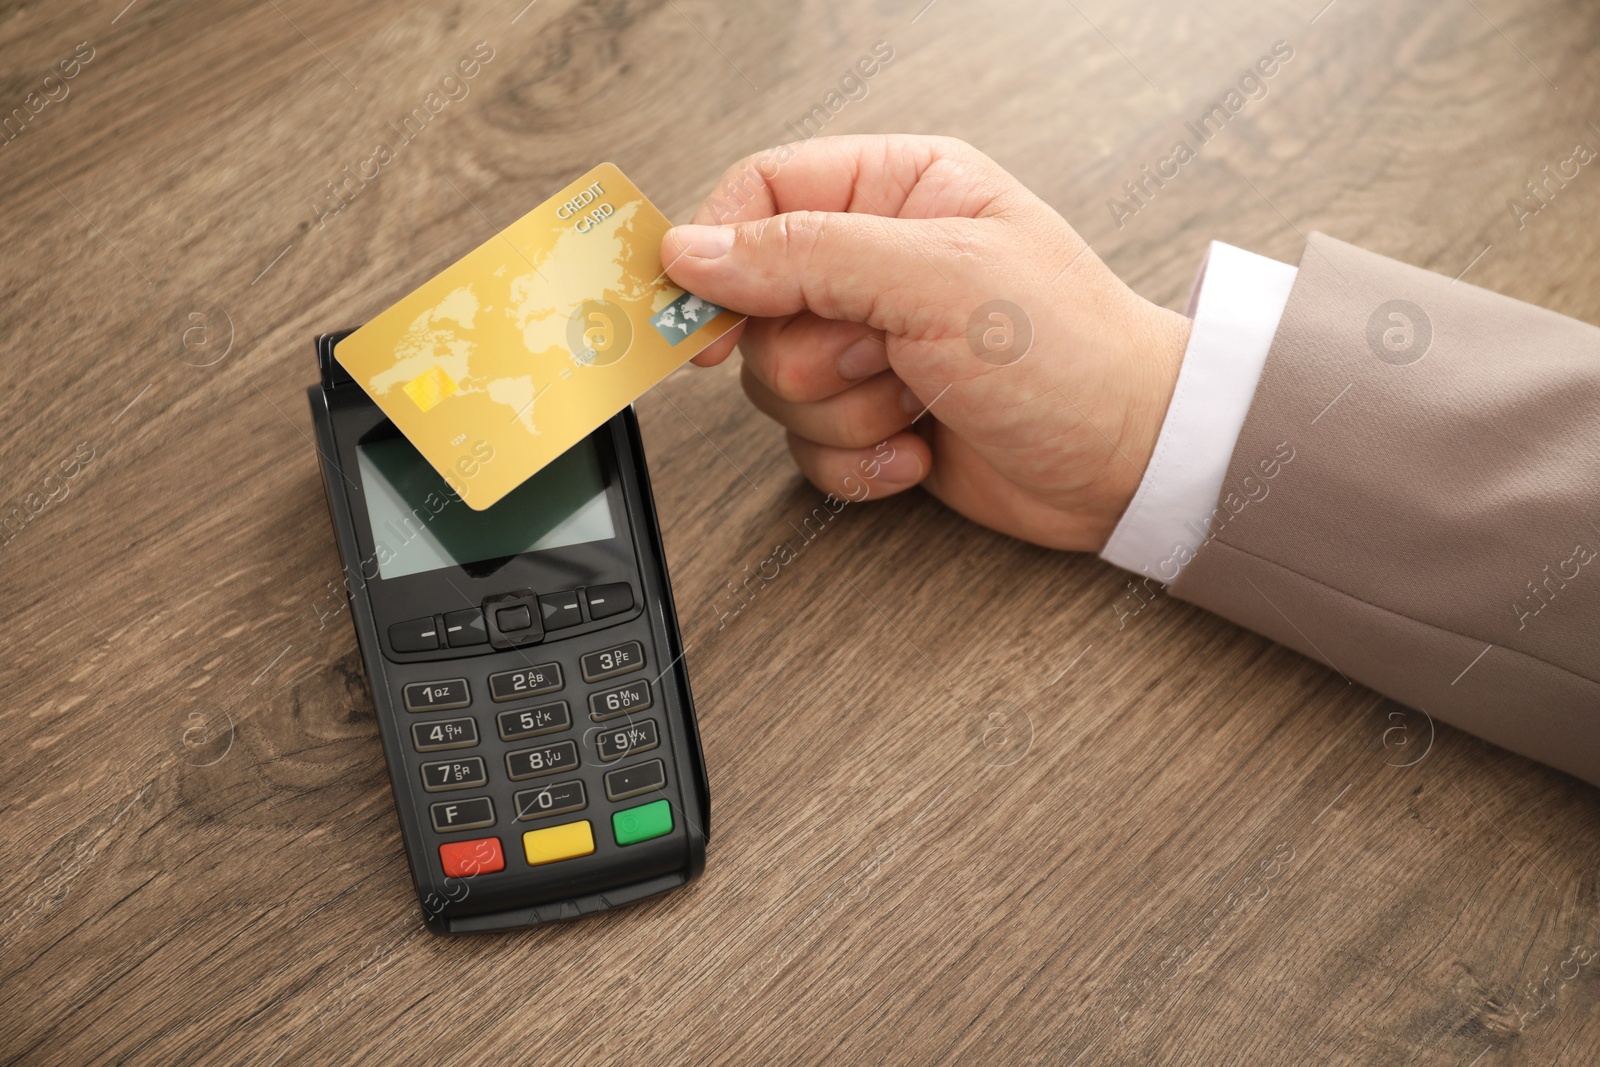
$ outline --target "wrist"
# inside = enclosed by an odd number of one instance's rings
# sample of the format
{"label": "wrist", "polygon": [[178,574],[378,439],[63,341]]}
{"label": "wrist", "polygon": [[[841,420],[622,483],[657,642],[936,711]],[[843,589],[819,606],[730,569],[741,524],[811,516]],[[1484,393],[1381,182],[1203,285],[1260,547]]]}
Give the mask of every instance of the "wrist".
{"label": "wrist", "polygon": [[1140,300],[1143,308],[1130,334],[1123,360],[1128,372],[1126,413],[1116,444],[1118,454],[1108,494],[1109,523],[1095,550],[1100,550],[1126,511],[1142,483],[1153,456],[1176,388],[1193,322],[1180,313]]}

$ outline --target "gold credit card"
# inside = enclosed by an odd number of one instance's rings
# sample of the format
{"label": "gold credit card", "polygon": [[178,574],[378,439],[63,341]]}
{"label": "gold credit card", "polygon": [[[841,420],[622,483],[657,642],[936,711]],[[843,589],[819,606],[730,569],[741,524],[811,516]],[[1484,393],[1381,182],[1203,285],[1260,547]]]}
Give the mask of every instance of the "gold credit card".
{"label": "gold credit card", "polygon": [[581,177],[338,343],[335,357],[470,508],[488,508],[739,323],[743,317],[687,293],[668,281],[658,251],[670,221],[613,165],[605,162]]}

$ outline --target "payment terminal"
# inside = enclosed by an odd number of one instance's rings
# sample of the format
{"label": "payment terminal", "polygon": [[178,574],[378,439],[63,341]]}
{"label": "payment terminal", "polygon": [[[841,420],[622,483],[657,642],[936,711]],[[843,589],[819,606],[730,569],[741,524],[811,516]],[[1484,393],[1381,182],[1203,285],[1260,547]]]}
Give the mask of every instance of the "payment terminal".
{"label": "payment terminal", "polygon": [[629,407],[496,503],[481,511],[470,509],[340,366],[334,353],[347,331],[317,338],[320,383],[308,389],[326,496],[414,884],[430,927],[450,933],[496,930],[578,917],[682,886],[703,870],[710,794],[637,421]]}

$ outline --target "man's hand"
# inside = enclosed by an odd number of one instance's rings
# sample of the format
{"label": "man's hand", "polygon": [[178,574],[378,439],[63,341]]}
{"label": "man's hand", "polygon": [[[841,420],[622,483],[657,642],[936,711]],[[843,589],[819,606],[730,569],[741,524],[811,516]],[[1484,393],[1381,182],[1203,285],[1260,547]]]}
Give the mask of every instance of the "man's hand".
{"label": "man's hand", "polygon": [[690,225],[672,228],[663,240],[662,259],[676,285],[752,318],[694,360],[714,366],[741,344],[744,388],[756,406],[788,428],[788,445],[803,473],[820,489],[836,492],[872,458],[874,445],[887,439],[895,451],[870,484],[879,496],[919,485],[967,518],[1042,546],[1075,550],[1101,549],[1142,480],[1170,400],[1189,333],[1189,320],[1139,298],[1108,270],[1064,219],[986,156],[954,139],[906,136],[821,138],[795,145],[785,162],[772,153],[740,162],[728,174],[754,192],[733,215],[719,219],[709,200]]}

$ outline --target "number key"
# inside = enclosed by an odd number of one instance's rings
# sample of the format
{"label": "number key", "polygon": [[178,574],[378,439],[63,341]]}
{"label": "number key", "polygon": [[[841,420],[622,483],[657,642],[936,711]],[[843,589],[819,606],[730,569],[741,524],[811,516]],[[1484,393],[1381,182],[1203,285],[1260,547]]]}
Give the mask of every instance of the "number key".
{"label": "number key", "polygon": [[653,702],[649,681],[640,679],[626,685],[594,693],[589,698],[591,720],[598,722],[650,708]]}
{"label": "number key", "polygon": [[505,757],[508,777],[515,781],[572,769],[579,765],[579,758],[575,742],[569,740],[536,748],[507,753]]}
{"label": "number key", "polygon": [[421,766],[424,789],[429,792],[439,792],[484,785],[487,780],[485,764],[481,756],[425,764]]}
{"label": "number key", "polygon": [[556,691],[563,687],[560,664],[550,663],[536,666],[493,674],[488,678],[493,701],[500,702]]}
{"label": "number key", "polygon": [[595,738],[599,758],[605,762],[611,762],[632,754],[652,750],[660,746],[659,735],[656,721],[651,718],[604,731]]}
{"label": "number key", "polygon": [[583,781],[574,780],[546,785],[537,789],[520,791],[515,794],[515,805],[518,820],[527,821],[572,812],[586,807],[586,796]]}
{"label": "number key", "polygon": [[434,721],[414,724],[412,728],[414,748],[420,752],[425,752],[473,747],[479,743],[476,721],[471,716],[455,719]]}
{"label": "number key", "polygon": [[563,730],[571,726],[571,716],[568,704],[564,701],[556,701],[525,709],[502,712],[497,717],[498,732],[502,740],[511,741]]}
{"label": "number key", "polygon": [[408,683],[403,690],[403,698],[406,709],[412,712],[446,710],[469,706],[470,694],[467,681],[463,678],[436,681]]}
{"label": "number key", "polygon": [[642,668],[645,662],[643,650],[639,641],[630,641],[581,656],[581,669],[584,680],[591,682],[608,678]]}

